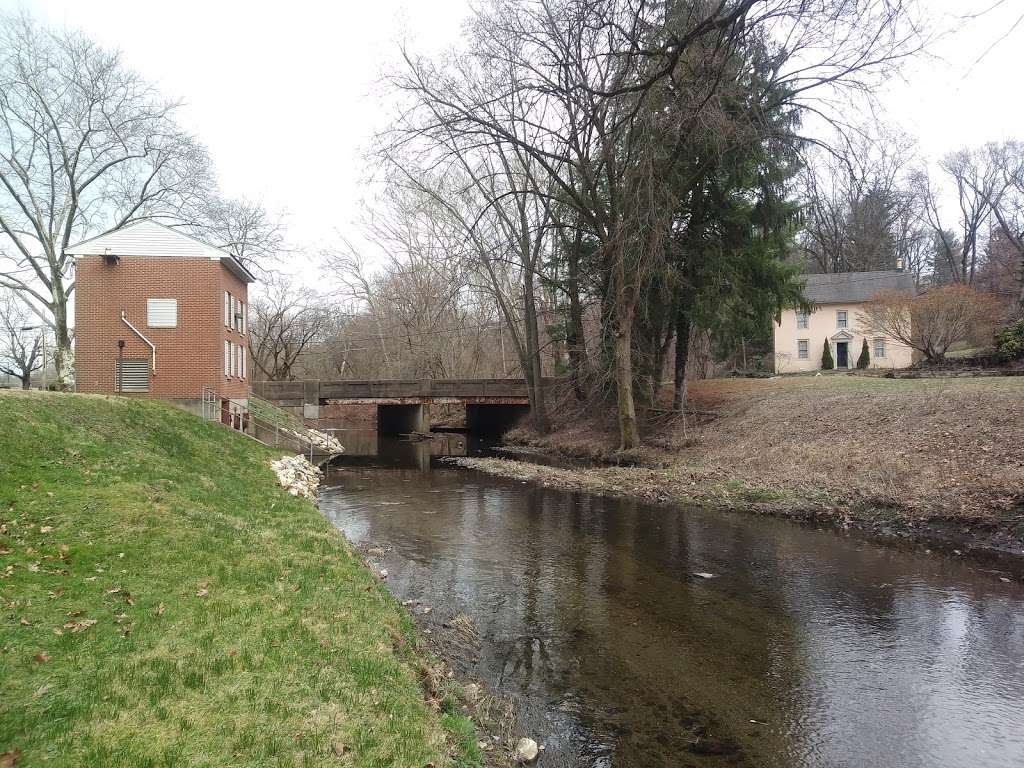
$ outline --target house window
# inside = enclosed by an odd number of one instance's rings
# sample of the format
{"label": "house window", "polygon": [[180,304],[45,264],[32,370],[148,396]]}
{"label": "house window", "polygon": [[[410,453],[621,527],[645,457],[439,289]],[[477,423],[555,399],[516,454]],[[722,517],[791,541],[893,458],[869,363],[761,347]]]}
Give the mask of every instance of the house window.
{"label": "house window", "polygon": [[231,377],[231,346],[230,342],[225,340],[224,343],[224,373],[226,377]]}
{"label": "house window", "polygon": [[224,323],[225,327],[230,327],[231,323],[231,297],[229,292],[225,291],[224,294]]}
{"label": "house window", "polygon": [[809,359],[809,340],[803,339],[798,340],[798,359],[804,360]]}
{"label": "house window", "polygon": [[874,338],[874,358],[886,358],[886,344],[884,338]]}
{"label": "house window", "polygon": [[796,313],[797,325],[797,329],[807,329],[808,325],[809,317],[807,312],[799,311]]}
{"label": "house window", "polygon": [[115,362],[115,384],[118,392],[148,392],[150,367],[148,359],[122,359]]}
{"label": "house window", "polygon": [[847,328],[848,320],[848,314],[846,310],[837,311],[837,328],[843,329]]}
{"label": "house window", "polygon": [[153,328],[175,328],[177,325],[177,299],[147,299],[147,326]]}

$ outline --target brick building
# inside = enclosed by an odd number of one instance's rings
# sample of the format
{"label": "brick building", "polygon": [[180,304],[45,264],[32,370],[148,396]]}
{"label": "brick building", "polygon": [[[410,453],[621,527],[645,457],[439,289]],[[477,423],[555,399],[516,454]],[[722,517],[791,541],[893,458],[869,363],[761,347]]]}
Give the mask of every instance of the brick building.
{"label": "brick building", "polygon": [[65,251],[75,257],[75,379],[78,392],[162,398],[199,411],[205,389],[220,394],[223,417],[245,405],[249,393],[248,312],[247,286],[256,278],[228,253],[181,232],[153,222],[145,221],[73,245]]}

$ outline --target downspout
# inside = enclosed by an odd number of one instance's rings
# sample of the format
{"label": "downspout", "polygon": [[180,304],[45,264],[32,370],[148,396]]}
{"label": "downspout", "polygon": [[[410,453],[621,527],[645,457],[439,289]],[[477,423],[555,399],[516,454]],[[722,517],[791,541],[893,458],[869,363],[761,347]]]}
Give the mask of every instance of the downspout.
{"label": "downspout", "polygon": [[151,342],[134,326],[127,320],[126,312],[122,309],[121,316],[122,321],[144,342],[151,348],[152,360],[151,366],[154,374],[156,373],[156,350],[155,345]]}

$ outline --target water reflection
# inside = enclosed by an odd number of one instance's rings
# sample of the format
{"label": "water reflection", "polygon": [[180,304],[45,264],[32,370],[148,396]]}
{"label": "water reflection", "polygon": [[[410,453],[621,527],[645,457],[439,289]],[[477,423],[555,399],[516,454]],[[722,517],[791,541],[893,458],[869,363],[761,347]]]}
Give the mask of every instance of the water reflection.
{"label": "water reflection", "polygon": [[877,547],[837,535],[750,516],[673,509],[559,492],[439,466],[431,457],[450,447],[376,442],[372,460],[348,454],[348,464],[329,474],[321,507],[358,544],[386,547],[390,587],[401,597],[433,606],[440,619],[468,615],[481,635],[464,667],[517,699],[530,732],[547,743],[542,765],[678,766],[683,765],[826,766],[1016,766],[1024,764],[1024,591],[1019,584],[1003,584],[958,562]]}

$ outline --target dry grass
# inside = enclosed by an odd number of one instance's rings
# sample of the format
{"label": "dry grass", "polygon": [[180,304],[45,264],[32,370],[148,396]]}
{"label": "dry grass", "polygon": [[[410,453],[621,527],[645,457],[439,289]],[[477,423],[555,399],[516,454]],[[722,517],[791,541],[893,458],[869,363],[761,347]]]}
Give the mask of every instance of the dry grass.
{"label": "dry grass", "polygon": [[[1024,377],[899,380],[859,376],[832,376],[767,379],[720,379],[693,383],[690,391],[692,414],[685,428],[679,420],[648,429],[648,445],[637,458],[646,468],[589,471],[580,476],[610,492],[790,511],[805,510],[841,515],[890,515],[908,520],[944,518],[969,521],[1024,520]],[[542,438],[519,435],[535,446],[571,455],[594,458],[614,456],[614,424],[573,416],[553,434]],[[545,467],[535,479],[560,485]]]}

